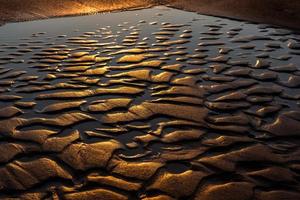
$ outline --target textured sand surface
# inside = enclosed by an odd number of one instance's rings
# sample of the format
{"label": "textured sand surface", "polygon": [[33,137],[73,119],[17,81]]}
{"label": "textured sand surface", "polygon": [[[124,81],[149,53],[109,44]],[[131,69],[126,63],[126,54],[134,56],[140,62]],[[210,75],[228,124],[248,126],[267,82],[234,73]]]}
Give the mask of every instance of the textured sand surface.
{"label": "textured sand surface", "polygon": [[147,9],[8,24],[0,27],[0,199],[13,200],[180,200],[300,200],[300,34],[286,29],[210,16],[159,6]]}

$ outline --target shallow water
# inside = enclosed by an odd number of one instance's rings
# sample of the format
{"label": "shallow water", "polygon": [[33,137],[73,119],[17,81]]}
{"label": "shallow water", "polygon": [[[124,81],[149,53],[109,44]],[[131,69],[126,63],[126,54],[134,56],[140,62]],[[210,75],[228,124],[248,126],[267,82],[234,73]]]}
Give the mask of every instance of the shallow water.
{"label": "shallow water", "polygon": [[280,199],[284,198],[298,199],[299,174],[300,94],[300,35],[289,30],[208,16],[162,7],[156,7],[150,9],[28,22],[8,24],[0,28],[0,131],[1,135],[0,160],[0,197],[20,197],[34,199],[58,198],[72,199],[220,199],[220,195],[225,199]]}

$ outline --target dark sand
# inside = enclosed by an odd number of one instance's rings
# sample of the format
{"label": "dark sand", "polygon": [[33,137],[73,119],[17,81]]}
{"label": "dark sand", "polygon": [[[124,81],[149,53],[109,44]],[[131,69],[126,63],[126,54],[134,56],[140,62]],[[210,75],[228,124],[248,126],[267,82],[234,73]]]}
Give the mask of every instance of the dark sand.
{"label": "dark sand", "polygon": [[52,0],[0,0],[1,5],[0,10],[0,25],[6,22],[24,21],[52,17],[83,14],[108,11],[119,10],[134,8],[145,7],[162,4],[167,4],[173,7],[198,12],[205,14],[220,16],[252,21],[261,23],[265,23],[289,27],[295,29],[299,29],[300,25],[300,1],[294,0],[244,0],[240,1],[234,0],[216,0],[214,1],[208,0],[129,0]]}
{"label": "dark sand", "polygon": [[276,25],[285,26],[296,29],[300,29],[300,1],[296,0],[213,0],[195,0],[165,0],[173,7],[174,7],[186,10],[200,12],[198,13],[204,14],[220,16],[252,21],[254,22],[272,24]]}

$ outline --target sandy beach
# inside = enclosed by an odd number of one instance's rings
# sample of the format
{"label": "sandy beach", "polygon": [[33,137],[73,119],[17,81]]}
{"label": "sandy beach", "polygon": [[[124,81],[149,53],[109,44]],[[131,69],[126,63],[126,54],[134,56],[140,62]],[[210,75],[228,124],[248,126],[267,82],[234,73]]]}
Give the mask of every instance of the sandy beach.
{"label": "sandy beach", "polygon": [[25,21],[39,19],[46,19],[51,17],[55,17],[77,15],[89,14],[99,12],[106,12],[120,10],[125,10],[133,8],[148,7],[153,5],[153,1],[149,0],[83,0],[50,0],[52,1],[44,0],[0,0],[0,24],[6,22],[12,22]]}
{"label": "sandy beach", "polygon": [[188,0],[183,1],[181,0],[166,0],[166,3],[169,3],[171,7],[192,11],[198,12],[202,14],[214,15],[218,16],[251,21],[261,23],[271,24],[293,28],[300,29],[300,1],[290,0],[228,0],[218,0],[214,1],[208,0],[198,0],[200,1]]}
{"label": "sandy beach", "polygon": [[[233,1],[227,0],[211,1],[148,1],[134,0],[128,1],[40,0],[8,0],[1,6],[2,22],[8,22],[46,18],[47,19],[16,23],[8,23],[0,28],[0,200],[158,200],[300,200],[300,34],[290,29],[228,18],[236,18],[297,28],[297,14],[293,14],[299,4],[291,1],[276,6],[276,1]],[[85,15],[89,13],[126,9],[132,10]],[[57,17],[81,14],[73,17]]]}
{"label": "sandy beach", "polygon": [[88,0],[84,1],[80,0],[55,0],[51,1],[41,0],[0,0],[1,5],[0,10],[0,25],[7,22],[25,21],[29,20],[42,19],[52,17],[87,14],[91,13],[121,10],[136,8],[149,7],[155,5],[169,5],[169,6],[181,9],[198,12],[202,14],[214,15],[219,16],[251,21],[261,23],[265,23],[289,27],[295,29],[299,29],[300,25],[300,2],[292,0],[245,0],[241,1],[231,0],[219,0],[215,1],[207,0],[200,0],[196,1],[192,0],[124,0]]}

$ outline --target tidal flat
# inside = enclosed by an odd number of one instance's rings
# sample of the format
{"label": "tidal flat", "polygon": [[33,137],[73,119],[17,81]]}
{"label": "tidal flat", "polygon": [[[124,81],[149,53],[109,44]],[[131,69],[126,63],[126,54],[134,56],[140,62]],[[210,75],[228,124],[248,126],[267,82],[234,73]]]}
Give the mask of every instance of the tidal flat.
{"label": "tidal flat", "polygon": [[299,199],[300,145],[300,34],[289,29],[198,14],[161,6],[139,10],[5,24],[0,30],[0,199],[11,199],[124,200],[170,200],[177,199],[214,200],[264,200]]}

